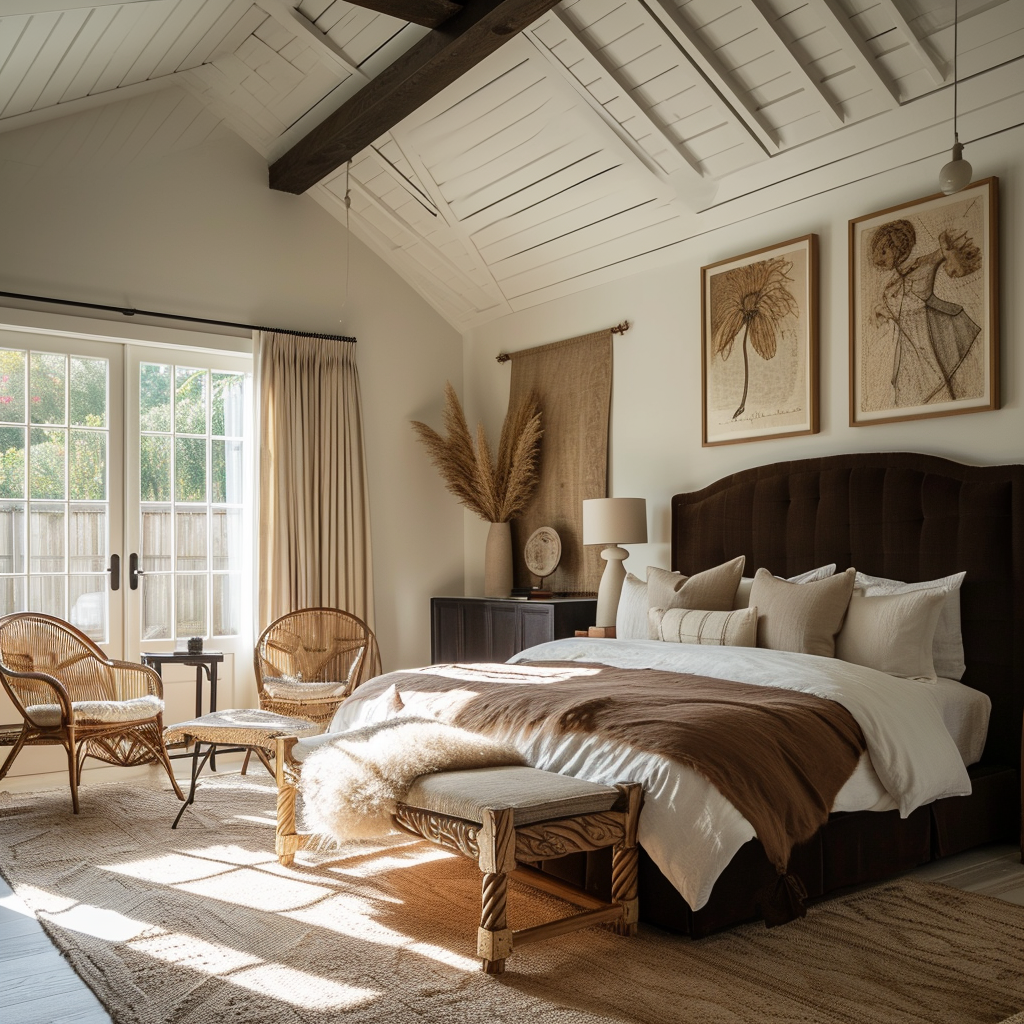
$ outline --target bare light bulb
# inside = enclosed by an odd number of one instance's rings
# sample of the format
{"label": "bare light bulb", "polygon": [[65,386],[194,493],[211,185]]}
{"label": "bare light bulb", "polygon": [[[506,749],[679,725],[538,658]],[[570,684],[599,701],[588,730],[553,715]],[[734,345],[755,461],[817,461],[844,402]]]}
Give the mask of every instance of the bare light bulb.
{"label": "bare light bulb", "polygon": [[941,168],[939,176],[939,183],[941,191],[947,195],[960,191],[970,183],[973,171],[971,164],[963,158],[963,145],[957,140],[954,144],[951,155],[952,159]]}

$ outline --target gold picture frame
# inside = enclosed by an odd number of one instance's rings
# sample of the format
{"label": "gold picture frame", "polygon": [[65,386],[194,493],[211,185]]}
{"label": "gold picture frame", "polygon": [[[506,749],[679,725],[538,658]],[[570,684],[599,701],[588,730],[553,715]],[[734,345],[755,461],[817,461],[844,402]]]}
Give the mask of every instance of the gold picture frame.
{"label": "gold picture frame", "polygon": [[990,177],[949,195],[937,194],[860,217],[849,222],[850,327],[850,426],[862,426],[999,409],[998,262],[998,178]]}
{"label": "gold picture frame", "polygon": [[818,332],[818,236],[810,234],[701,267],[702,357],[702,443],[704,447],[816,433],[819,429]]}

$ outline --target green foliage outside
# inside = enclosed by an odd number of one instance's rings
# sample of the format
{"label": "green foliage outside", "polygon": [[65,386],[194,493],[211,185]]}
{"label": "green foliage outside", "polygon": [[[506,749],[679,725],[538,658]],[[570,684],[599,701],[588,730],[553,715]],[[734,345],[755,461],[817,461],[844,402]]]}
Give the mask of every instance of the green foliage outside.
{"label": "green foliage outside", "polygon": [[[0,348],[0,502],[17,501],[15,507],[0,505],[0,512],[23,516],[25,499],[49,501],[107,501],[107,433],[108,421],[106,360]],[[243,431],[243,374],[143,363],[139,381],[141,444],[140,449],[140,495],[141,502],[240,503],[239,484],[231,470],[239,465]],[[231,568],[230,541],[225,531],[235,515],[224,511],[216,522],[220,530],[213,546],[218,567]],[[204,566],[207,558],[204,529],[201,556]],[[227,586],[227,579],[216,578],[215,586]],[[14,593],[3,607],[13,609]],[[211,440],[207,441],[208,401]],[[198,590],[205,602],[205,585]],[[63,541],[58,558],[63,563]],[[206,621],[204,609],[197,620]],[[26,444],[31,458],[26,462]]]}
{"label": "green foliage outside", "polygon": [[[64,388],[68,362],[63,355],[36,352],[28,367],[25,352],[0,349],[0,499],[106,500],[106,434],[74,427],[107,427],[107,395],[106,362],[100,359],[70,358],[70,388]],[[172,426],[179,433],[206,434],[208,390],[212,391],[211,430],[215,436],[228,430],[240,437],[241,375],[143,363],[140,378],[141,475],[140,498],[145,501],[225,502],[229,496],[225,442],[213,441],[211,455],[212,482],[207,480],[206,441],[201,437],[174,438],[174,478],[172,482]],[[26,439],[31,447],[31,477],[25,494]],[[26,400],[31,425],[25,429]],[[70,409],[64,404],[67,389]]]}
{"label": "green foliage outside", "polygon": [[[65,375],[68,367],[64,356],[33,352],[29,368],[24,351],[0,350],[0,499],[104,500],[106,496],[106,436],[101,432],[74,428],[106,427],[106,365],[103,360],[74,357],[70,360],[70,410],[65,406]],[[25,494],[26,439],[31,446],[31,477]],[[26,399],[31,427],[25,429]],[[29,384],[26,397],[26,369]],[[68,477],[65,483],[65,461]]]}

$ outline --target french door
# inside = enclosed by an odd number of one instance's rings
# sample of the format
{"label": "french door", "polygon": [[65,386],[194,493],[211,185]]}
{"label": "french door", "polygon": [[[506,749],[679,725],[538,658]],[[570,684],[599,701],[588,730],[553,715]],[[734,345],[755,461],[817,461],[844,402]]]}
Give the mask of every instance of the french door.
{"label": "french door", "polygon": [[251,546],[252,474],[247,426],[252,418],[250,361],[237,357],[175,349],[128,346],[126,370],[126,561],[124,565],[127,655],[135,661],[141,651],[171,651],[193,637],[202,637],[208,647],[251,658],[252,604]]}
{"label": "french door", "polygon": [[0,614],[27,609],[67,618],[113,657],[137,660],[142,650],[169,651],[198,635],[211,647],[251,657],[251,513],[253,505],[248,426],[252,418],[250,360],[207,352],[131,345],[0,328]]}
{"label": "french door", "polygon": [[47,334],[0,329],[0,613],[27,610],[47,612],[72,622],[113,656],[120,657],[124,651],[123,596],[119,579],[124,522],[123,481],[123,346],[89,339],[68,339]]}

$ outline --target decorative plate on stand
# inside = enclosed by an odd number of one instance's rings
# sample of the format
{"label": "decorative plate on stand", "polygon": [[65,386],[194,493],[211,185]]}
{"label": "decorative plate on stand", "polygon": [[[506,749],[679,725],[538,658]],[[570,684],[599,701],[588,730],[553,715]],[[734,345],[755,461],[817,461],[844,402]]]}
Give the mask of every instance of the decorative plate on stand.
{"label": "decorative plate on stand", "polygon": [[[541,585],[546,577],[553,573],[559,562],[561,554],[561,541],[556,531],[550,527],[540,527],[531,534],[524,547],[524,558],[527,568],[534,576],[539,577]],[[551,592],[538,588],[530,594],[537,597],[551,597]]]}

